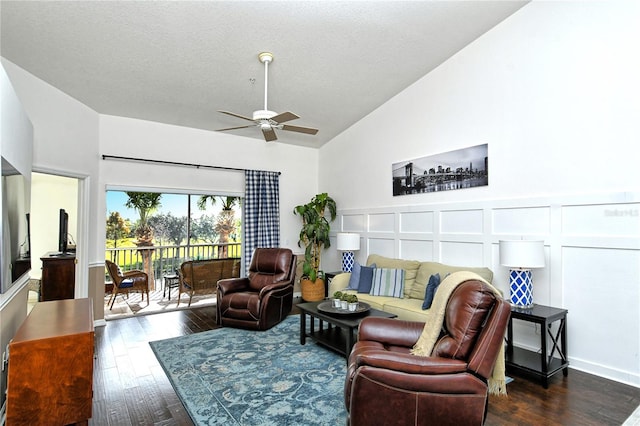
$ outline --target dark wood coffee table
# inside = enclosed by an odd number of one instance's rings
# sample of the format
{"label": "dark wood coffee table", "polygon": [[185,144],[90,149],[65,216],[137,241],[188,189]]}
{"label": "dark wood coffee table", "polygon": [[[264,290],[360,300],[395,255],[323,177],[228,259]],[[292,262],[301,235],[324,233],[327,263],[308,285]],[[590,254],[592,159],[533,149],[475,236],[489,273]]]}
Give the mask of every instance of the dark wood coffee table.
{"label": "dark wood coffee table", "polygon": [[[371,308],[366,312],[358,314],[335,314],[323,312],[318,310],[318,305],[327,301],[325,300],[317,302],[300,303],[295,306],[300,309],[300,341],[301,345],[305,345],[307,336],[308,337],[325,346],[347,357],[349,355],[357,337],[357,330],[360,323],[364,318],[372,316],[376,317],[395,318],[397,315]],[[310,319],[309,327],[307,330],[307,315]],[[318,328],[315,327],[315,319],[319,320]],[[324,326],[324,321],[328,323],[327,327]]]}

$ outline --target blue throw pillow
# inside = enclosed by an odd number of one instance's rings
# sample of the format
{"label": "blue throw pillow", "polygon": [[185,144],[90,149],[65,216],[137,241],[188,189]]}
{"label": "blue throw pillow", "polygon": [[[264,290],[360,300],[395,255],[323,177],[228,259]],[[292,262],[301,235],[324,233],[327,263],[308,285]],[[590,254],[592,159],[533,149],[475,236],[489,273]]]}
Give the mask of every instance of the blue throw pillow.
{"label": "blue throw pillow", "polygon": [[440,284],[440,276],[437,272],[436,274],[430,276],[428,284],[426,287],[424,301],[422,307],[423,310],[427,310],[431,307],[435,293],[437,289]]}
{"label": "blue throw pillow", "polygon": [[358,290],[360,277],[361,273],[361,265],[356,261],[355,261],[352,269],[348,285],[346,289],[347,290]]}
{"label": "blue throw pillow", "polygon": [[360,276],[358,288],[358,293],[370,293],[370,291],[372,286],[373,272],[375,268],[375,264],[370,266],[361,266]]}

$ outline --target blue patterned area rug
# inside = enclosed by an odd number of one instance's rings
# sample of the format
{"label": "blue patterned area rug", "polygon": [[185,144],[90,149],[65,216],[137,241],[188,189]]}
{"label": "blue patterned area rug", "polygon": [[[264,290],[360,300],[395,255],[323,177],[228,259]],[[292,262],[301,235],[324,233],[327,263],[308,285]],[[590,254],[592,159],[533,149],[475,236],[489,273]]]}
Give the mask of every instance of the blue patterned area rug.
{"label": "blue patterned area rug", "polygon": [[346,360],[339,355],[308,340],[304,346],[299,343],[299,316],[288,316],[283,322],[266,331],[252,331],[229,328],[224,328],[149,343],[193,421],[198,425],[337,425],[346,423],[346,411],[344,407],[343,390],[346,372]]}

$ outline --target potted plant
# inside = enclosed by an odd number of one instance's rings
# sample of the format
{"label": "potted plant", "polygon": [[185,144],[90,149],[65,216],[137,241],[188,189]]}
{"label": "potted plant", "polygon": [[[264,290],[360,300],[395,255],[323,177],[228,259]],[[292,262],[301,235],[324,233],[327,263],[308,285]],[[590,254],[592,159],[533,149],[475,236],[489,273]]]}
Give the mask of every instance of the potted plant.
{"label": "potted plant", "polygon": [[350,294],[344,292],[341,298],[341,309],[347,310],[349,302],[348,301],[350,297]]}
{"label": "potted plant", "polygon": [[354,312],[358,307],[358,299],[356,295],[354,294],[350,294],[347,298],[348,306],[348,310]]}
{"label": "potted plant", "polygon": [[302,298],[307,301],[315,301],[324,299],[324,276],[320,269],[321,252],[324,247],[330,247],[329,233],[330,229],[330,222],[336,219],[336,203],[326,192],[314,196],[309,203],[296,206],[293,213],[300,215],[302,219],[302,227],[300,232],[298,246],[304,245],[305,251],[301,284]]}
{"label": "potted plant", "polygon": [[142,255],[143,260],[144,270],[148,274],[148,278],[150,285],[150,290],[155,290],[155,280],[152,256],[153,246],[153,230],[149,223],[149,218],[161,205],[161,193],[137,192],[126,192],[128,199],[125,204],[126,207],[135,209],[140,214],[140,220],[135,232],[137,239],[135,243]]}
{"label": "potted plant", "polygon": [[340,308],[341,299],[343,295],[343,292],[339,291],[335,291],[333,295],[333,307]]}

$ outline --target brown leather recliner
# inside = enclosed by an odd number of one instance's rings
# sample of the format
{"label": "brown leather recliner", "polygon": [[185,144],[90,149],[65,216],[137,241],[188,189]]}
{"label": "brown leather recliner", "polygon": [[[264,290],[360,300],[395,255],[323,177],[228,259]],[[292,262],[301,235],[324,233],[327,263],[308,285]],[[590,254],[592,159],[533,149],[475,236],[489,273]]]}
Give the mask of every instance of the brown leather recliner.
{"label": "brown leather recliner", "polygon": [[247,277],[218,280],[217,297],[217,321],[219,325],[260,330],[269,329],[284,319],[292,309],[293,297],[293,289],[296,265],[296,257],[290,249],[278,248],[257,248],[254,252]]}
{"label": "brown leather recliner", "polygon": [[504,338],[510,314],[510,305],[498,297],[481,281],[469,280],[459,285],[450,296],[446,309],[443,329],[430,357],[415,356],[409,353],[423,331],[424,323],[371,317],[363,320],[359,329],[358,341],[354,346],[350,355],[345,386],[345,404],[349,414],[348,425],[480,425],[484,423],[488,401],[488,379],[491,374]]}

